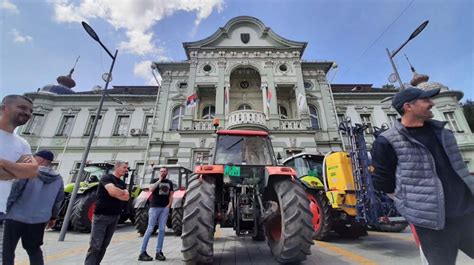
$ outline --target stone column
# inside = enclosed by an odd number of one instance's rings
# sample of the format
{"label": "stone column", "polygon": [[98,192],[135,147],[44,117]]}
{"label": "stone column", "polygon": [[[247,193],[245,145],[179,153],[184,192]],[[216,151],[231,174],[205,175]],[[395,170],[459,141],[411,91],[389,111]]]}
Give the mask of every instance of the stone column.
{"label": "stone column", "polygon": [[218,60],[218,83],[216,89],[216,94],[215,103],[216,109],[215,118],[218,118],[221,122],[221,126],[225,125],[224,124],[224,116],[227,111],[225,108],[226,107],[224,103],[225,89],[226,89],[224,84],[225,80],[224,81],[226,63],[223,58]]}

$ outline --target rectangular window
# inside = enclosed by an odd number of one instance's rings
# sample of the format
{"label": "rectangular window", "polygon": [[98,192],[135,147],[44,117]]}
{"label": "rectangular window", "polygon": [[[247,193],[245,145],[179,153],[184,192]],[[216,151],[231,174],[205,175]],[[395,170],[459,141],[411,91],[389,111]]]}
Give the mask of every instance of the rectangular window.
{"label": "rectangular window", "polygon": [[445,119],[448,123],[449,128],[454,132],[462,132],[459,127],[455,118],[455,113],[452,111],[448,112],[443,112]]}
{"label": "rectangular window", "polygon": [[194,154],[193,159],[194,165],[205,165],[209,164],[209,160],[210,156],[209,155],[209,151],[195,151]]}
{"label": "rectangular window", "polygon": [[340,124],[342,122],[345,121],[346,118],[344,114],[337,114],[338,120]]}
{"label": "rectangular window", "polygon": [[70,172],[70,179],[69,183],[75,182],[76,179],[79,173],[80,165],[81,167],[81,162],[75,162],[73,167],[71,171]]}
{"label": "rectangular window", "polygon": [[23,132],[23,134],[26,134],[39,135],[40,133],[44,117],[44,114],[33,113],[31,118],[27,124]]}
{"label": "rectangular window", "polygon": [[[84,132],[84,136],[88,136],[92,133],[91,132],[96,115],[91,115],[88,122],[86,127],[86,131]],[[98,121],[95,133],[94,135],[98,135],[98,131],[102,122],[102,115],[100,115]]]}
{"label": "rectangular window", "polygon": [[135,171],[134,184],[136,185],[140,184],[139,182],[141,178],[143,175],[144,167],[144,163],[142,162],[137,162],[135,166]]}
{"label": "rectangular window", "polygon": [[388,119],[390,126],[394,126],[394,125],[398,118],[398,115],[396,114],[387,114]]}
{"label": "rectangular window", "polygon": [[149,115],[145,116],[144,122],[142,130],[142,135],[149,135],[152,131],[153,120],[153,116]]}
{"label": "rectangular window", "polygon": [[126,136],[128,133],[129,117],[128,115],[119,115],[117,118],[117,119],[113,134],[115,136]]}
{"label": "rectangular window", "polygon": [[373,128],[372,126],[371,115],[369,114],[362,114],[360,115],[362,124],[367,125],[367,130],[366,128],[365,133],[370,134],[374,133],[373,132]]}
{"label": "rectangular window", "polygon": [[69,136],[72,131],[73,124],[75,116],[73,115],[64,115],[62,119],[61,123],[59,127],[56,135],[59,136]]}
{"label": "rectangular window", "polygon": [[167,162],[167,164],[178,164],[178,159],[170,158],[166,160]]}

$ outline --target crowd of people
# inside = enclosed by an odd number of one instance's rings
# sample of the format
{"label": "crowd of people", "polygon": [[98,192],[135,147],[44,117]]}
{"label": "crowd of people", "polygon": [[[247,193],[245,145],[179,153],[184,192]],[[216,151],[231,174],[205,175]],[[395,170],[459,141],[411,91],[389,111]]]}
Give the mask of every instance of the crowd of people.
{"label": "crowd of people", "polygon": [[[416,88],[407,88],[397,92],[392,101],[392,106],[401,114],[401,119],[395,122],[394,126],[380,135],[373,144],[372,153],[374,170],[373,181],[375,188],[391,195],[398,210],[412,226],[420,241],[422,252],[428,263],[434,265],[446,265],[455,264],[459,249],[474,259],[474,176],[470,174],[458,148],[453,132],[444,128],[447,123],[434,120],[432,110],[434,104],[431,99],[439,93],[439,89],[433,90],[423,90]],[[10,95],[3,98],[0,109],[0,258],[4,265],[14,265],[15,250],[21,238],[23,248],[27,251],[31,264],[45,264],[41,248],[45,228],[52,227],[55,223],[63,197],[63,181],[61,176],[50,167],[55,155],[50,150],[42,150],[32,154],[30,145],[14,131],[18,127],[25,124],[32,117],[33,103],[29,98],[19,95]],[[128,171],[128,162],[116,161],[113,173],[100,177],[97,204],[93,215],[90,245],[85,258],[85,264],[100,264],[112,239],[122,208],[122,203],[129,200],[130,195],[122,178]],[[162,252],[163,246],[165,225],[172,201],[173,183],[167,179],[167,168],[161,168],[159,177],[152,182],[150,189],[152,196],[148,224],[138,256],[138,261],[149,261],[153,260],[146,250],[151,235],[157,222],[159,227],[155,259],[162,261],[166,259]]]}

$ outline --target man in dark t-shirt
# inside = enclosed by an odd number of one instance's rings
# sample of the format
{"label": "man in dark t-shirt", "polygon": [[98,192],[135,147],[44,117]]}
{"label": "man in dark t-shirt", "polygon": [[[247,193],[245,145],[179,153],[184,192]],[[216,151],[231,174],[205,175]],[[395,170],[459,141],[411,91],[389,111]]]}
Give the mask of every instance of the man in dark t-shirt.
{"label": "man in dark t-shirt", "polygon": [[173,192],[173,182],[167,179],[168,173],[168,169],[163,166],[160,170],[160,175],[159,179],[153,179],[150,188],[152,194],[150,200],[150,205],[148,223],[147,229],[144,235],[143,242],[140,250],[139,261],[151,261],[154,259],[146,253],[146,249],[151,235],[158,220],[159,228],[159,233],[156,248],[156,254],[155,259],[162,261],[166,259],[162,252],[166,222],[169,214],[169,209],[171,208]]}
{"label": "man in dark t-shirt", "polygon": [[129,200],[129,192],[127,191],[125,182],[120,178],[128,172],[128,162],[118,161],[115,163],[114,172],[111,174],[105,175],[100,179],[97,193],[98,197],[93,217],[91,234],[90,239],[90,244],[85,261],[85,265],[99,265],[105,254],[106,249],[110,242],[114,233],[122,208],[123,203]]}

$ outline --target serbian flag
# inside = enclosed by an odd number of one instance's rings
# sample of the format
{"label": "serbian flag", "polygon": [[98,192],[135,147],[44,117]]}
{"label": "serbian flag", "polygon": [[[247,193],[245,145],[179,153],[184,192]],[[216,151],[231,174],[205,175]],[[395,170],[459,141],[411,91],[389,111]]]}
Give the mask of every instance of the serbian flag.
{"label": "serbian flag", "polygon": [[267,88],[267,107],[270,108],[271,98],[272,100],[272,94],[268,87]]}
{"label": "serbian flag", "polygon": [[198,98],[197,97],[196,93],[193,93],[193,94],[187,97],[186,105],[188,108],[192,108],[196,106]]}

